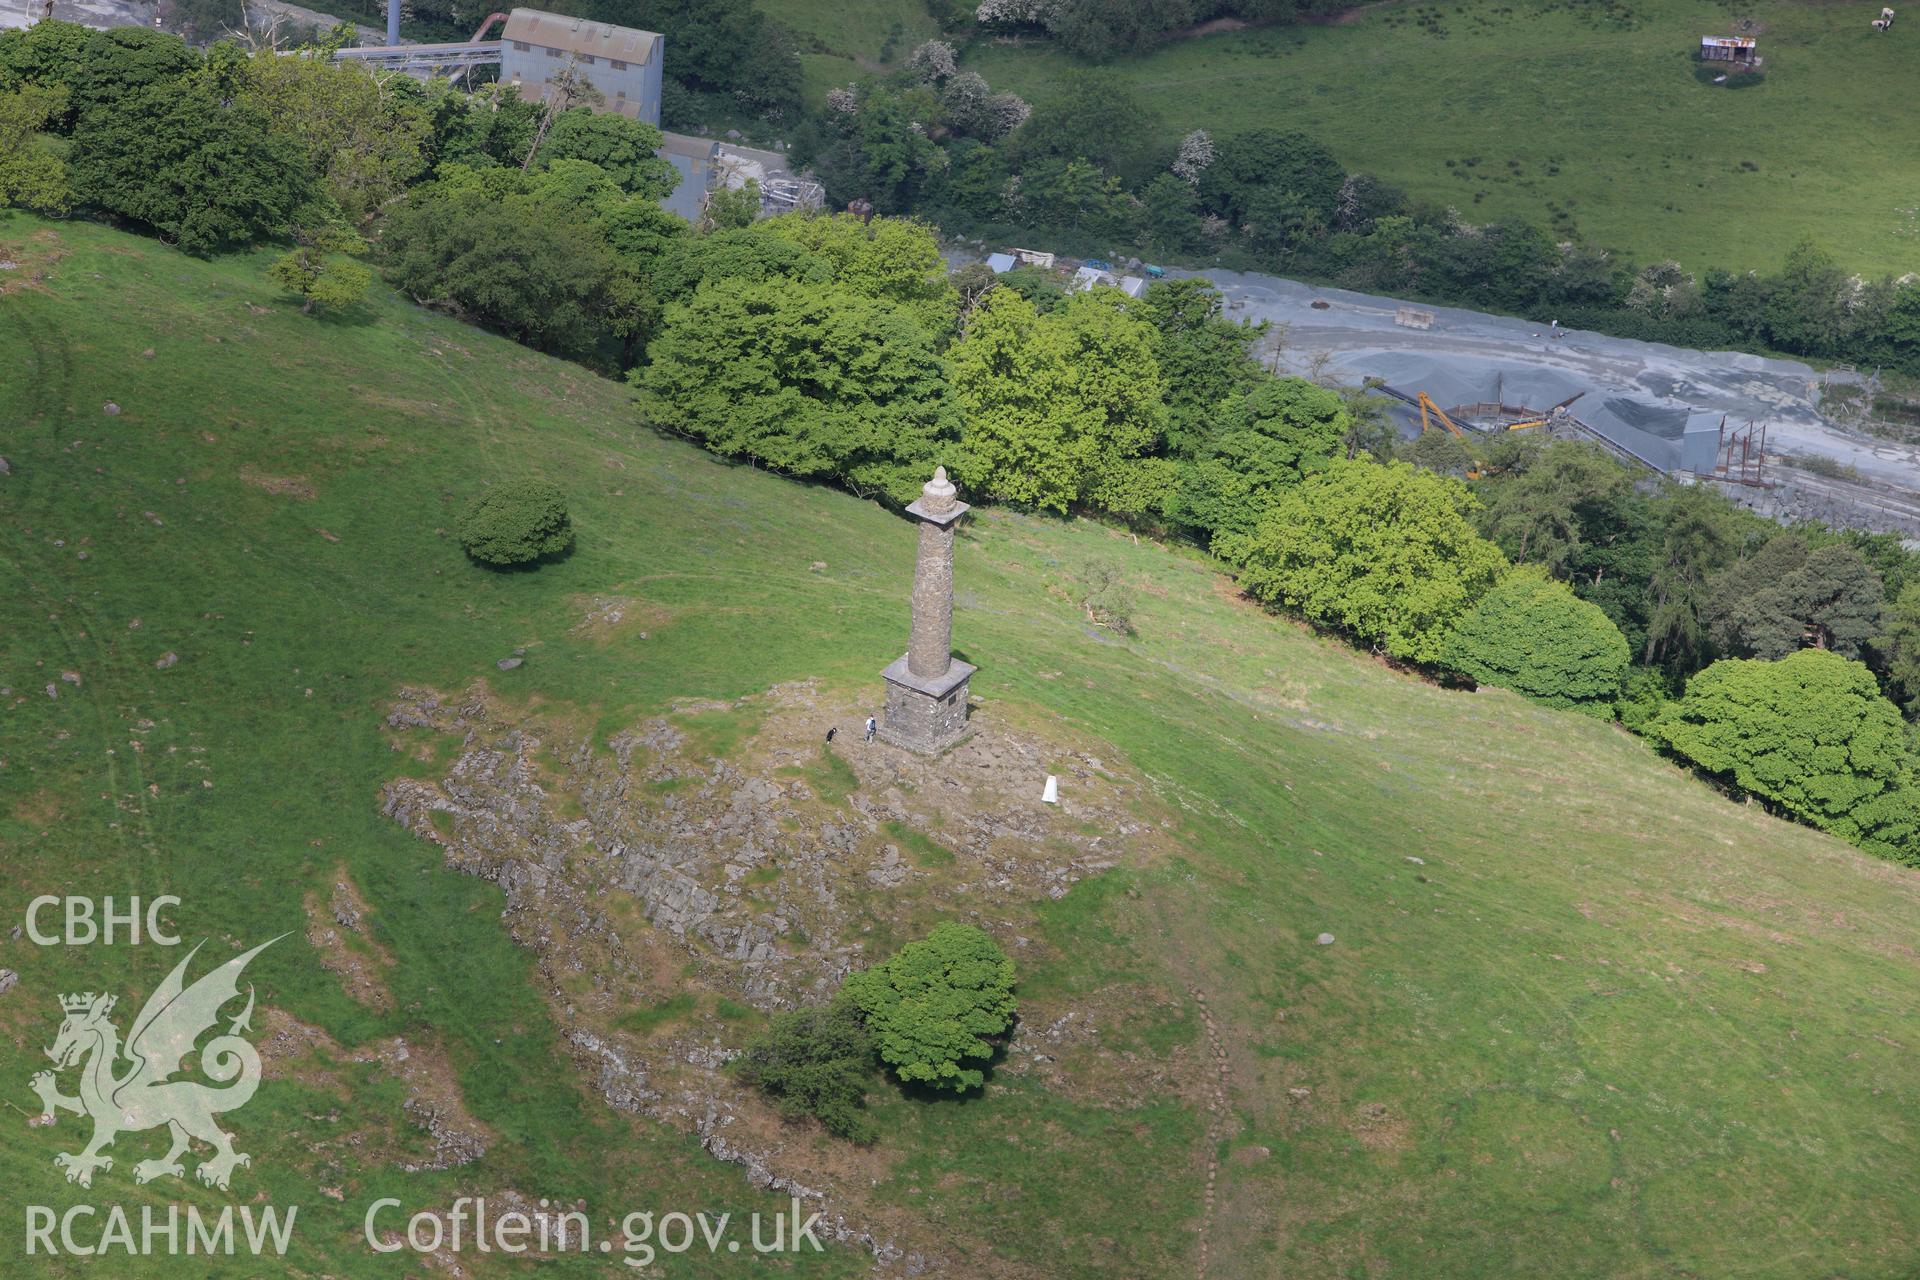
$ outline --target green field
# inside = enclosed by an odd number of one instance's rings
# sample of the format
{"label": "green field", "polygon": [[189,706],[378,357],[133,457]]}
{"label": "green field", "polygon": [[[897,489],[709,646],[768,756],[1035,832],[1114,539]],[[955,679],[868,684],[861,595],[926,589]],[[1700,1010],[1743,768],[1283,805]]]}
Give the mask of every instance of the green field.
{"label": "green field", "polygon": [[918,44],[938,36],[938,29],[920,0],[846,0],[842,3],[823,4],[818,0],[761,0],[757,7],[799,34],[809,108],[817,108],[826,89],[899,65]]}
{"label": "green field", "polygon": [[[1556,204],[1589,240],[1644,262],[1675,258],[1690,268],[1775,269],[1798,236],[1811,232],[1853,270],[1897,275],[1920,267],[1920,152],[1912,143],[1920,122],[1912,35],[1900,28],[1883,37],[1868,27],[1879,6],[1763,0],[1748,7],[1684,0],[1631,0],[1610,10],[1572,0],[1472,0],[1427,5],[1391,0],[1359,9],[1341,23],[1213,34],[1110,64],[1160,117],[1162,143],[1197,127],[1223,133],[1254,127],[1297,128],[1326,142],[1349,168],[1376,172],[1420,198],[1452,204],[1472,221],[1519,215],[1548,226]],[[1074,61],[1039,43],[981,41],[962,60],[998,87],[1041,101]],[[1736,16],[1758,20],[1766,73],[1760,82],[1734,89],[1700,81],[1695,55],[1700,35],[1727,34]],[[839,7],[781,0],[782,19],[808,30]],[[869,24],[864,44],[850,30],[827,39],[870,59],[885,26]],[[808,68],[811,79],[845,80],[856,67]]]}
{"label": "green field", "polygon": [[[960,547],[957,643],[982,667],[973,688],[994,723],[1038,725],[1151,781],[1154,856],[1033,908],[1037,945],[1020,976],[1034,1018],[1095,1009],[1102,1032],[1063,1083],[1025,1075],[958,1106],[885,1098],[867,1205],[924,1224],[957,1275],[1195,1275],[1207,1160],[1219,1156],[1219,1201],[1208,1230],[1209,1276],[1910,1277],[1920,1268],[1920,1204],[1910,1191],[1920,1112],[1919,877],[1718,795],[1615,728],[1497,694],[1446,692],[1246,605],[1203,559],[1081,523],[985,510]],[[16,1265],[20,1204],[227,1202],[219,1193],[133,1185],[122,1164],[90,1193],[65,1185],[49,1162],[77,1130],[26,1127],[61,991],[145,992],[178,957],[154,948],[49,950],[3,939],[34,893],[180,894],[183,931],[221,950],[292,931],[257,964],[261,1006],[322,1030],[346,1050],[396,1035],[442,1046],[467,1107],[497,1138],[481,1162],[441,1173],[402,1173],[427,1142],[400,1114],[398,1085],[368,1065],[271,1078],[233,1125],[256,1160],[237,1186],[301,1208],[300,1244],[284,1275],[433,1274],[365,1251],[358,1218],[382,1194],[427,1207],[478,1191],[583,1197],[597,1216],[627,1207],[771,1208],[692,1142],[607,1108],[567,1060],[528,957],[507,936],[494,886],[457,873],[377,811],[380,786],[412,762],[390,750],[381,720],[398,687],[495,681],[509,707],[616,729],[688,697],[736,698],[804,677],[849,700],[875,696],[878,669],[903,641],[911,531],[878,505],[715,460],[638,424],[626,389],[380,294],[361,317],[317,322],[274,293],[259,256],[196,263],[148,239],[0,216],[0,418],[0,742],[0,962],[21,979],[0,1001],[5,1275],[257,1275],[250,1261]],[[443,530],[482,478],[542,475],[567,489],[582,541],[572,556],[532,574],[488,574],[469,565]],[[301,904],[346,867],[367,901],[395,1006],[371,1011],[316,962]],[[1142,599],[1131,638],[1091,630],[1065,588],[1073,566],[1093,552],[1119,560]],[[658,612],[644,645],[579,635],[580,601],[599,592],[633,597]],[[1210,1148],[1203,1105],[1215,1069],[1188,991],[1204,990],[1227,1061],[1227,1113]],[[663,998],[627,1017],[632,1032],[709,1014],[705,1002]],[[834,1250],[804,1274],[865,1274],[865,1257]],[[754,1264],[694,1257],[665,1273],[737,1275]],[[917,863],[946,868],[938,832],[905,844]],[[752,1019],[722,1003],[713,1034],[739,1041]],[[493,663],[518,645],[536,656],[507,684]],[[465,1255],[467,1274],[524,1274],[499,1258]],[[596,1258],[555,1274],[628,1274]]]}

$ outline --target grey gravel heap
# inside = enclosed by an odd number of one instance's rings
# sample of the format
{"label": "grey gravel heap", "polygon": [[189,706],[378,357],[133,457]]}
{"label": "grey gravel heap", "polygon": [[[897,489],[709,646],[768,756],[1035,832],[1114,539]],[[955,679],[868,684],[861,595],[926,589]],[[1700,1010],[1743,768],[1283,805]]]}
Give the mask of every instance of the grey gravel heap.
{"label": "grey gravel heap", "polygon": [[956,500],[956,492],[943,467],[937,467],[933,478],[906,511],[920,521],[914,581],[909,651],[882,672],[886,685],[886,703],[877,734],[888,743],[926,754],[943,751],[967,734],[968,682],[977,667],[951,657],[954,530],[969,506]]}

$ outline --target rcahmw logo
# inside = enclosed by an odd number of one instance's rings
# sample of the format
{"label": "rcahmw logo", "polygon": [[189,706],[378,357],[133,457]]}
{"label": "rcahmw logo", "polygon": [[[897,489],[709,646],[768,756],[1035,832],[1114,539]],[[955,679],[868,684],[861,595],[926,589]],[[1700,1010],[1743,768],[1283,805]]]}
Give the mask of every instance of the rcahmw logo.
{"label": "rcahmw logo", "polygon": [[[30,1081],[43,1106],[38,1125],[53,1125],[63,1111],[92,1121],[93,1133],[81,1150],[56,1154],[52,1160],[69,1182],[91,1188],[96,1174],[112,1171],[115,1161],[103,1152],[120,1136],[165,1127],[171,1144],[163,1155],[138,1161],[131,1168],[136,1183],[186,1176],[182,1158],[197,1141],[213,1153],[193,1170],[197,1181],[227,1191],[236,1169],[252,1163],[215,1119],[246,1105],[262,1078],[259,1055],[246,1037],[255,1003],[253,987],[247,986],[245,1006],[198,1053],[199,1072],[213,1083],[175,1077],[203,1034],[218,1027],[222,1008],[239,998],[241,973],[277,937],[238,956],[187,985],[184,975],[201,947],[196,945],[149,997],[123,1037],[112,1016],[118,1000],[111,994],[91,992],[61,996],[63,1020],[48,1054],[56,1069],[38,1072]],[[27,1206],[27,1253],[231,1253],[236,1243],[232,1206],[210,1220],[193,1206],[142,1207],[138,1229],[123,1208],[80,1205],[58,1212],[49,1206]],[[298,1211],[242,1207],[239,1243],[250,1251],[284,1253]],[[59,1073],[78,1068],[74,1094],[60,1092]]]}

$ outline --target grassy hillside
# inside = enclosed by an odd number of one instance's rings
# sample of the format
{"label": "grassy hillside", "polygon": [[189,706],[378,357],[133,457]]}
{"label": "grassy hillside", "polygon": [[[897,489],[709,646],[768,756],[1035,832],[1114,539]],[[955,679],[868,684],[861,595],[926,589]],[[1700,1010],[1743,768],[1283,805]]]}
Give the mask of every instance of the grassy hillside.
{"label": "grassy hillside", "polygon": [[[1375,171],[1420,197],[1453,204],[1473,220],[1520,215],[1546,226],[1558,205],[1588,238],[1647,262],[1673,257],[1691,268],[1775,269],[1798,236],[1811,231],[1852,270],[1897,274],[1920,267],[1920,226],[1911,215],[1920,160],[1908,140],[1916,124],[1910,39],[1876,34],[1867,23],[1878,9],[1769,0],[1736,9],[1708,0],[1631,0],[1611,8],[1577,3],[1476,0],[1439,4],[1393,0],[1364,6],[1335,24],[1213,34],[1111,64],[1161,117],[1165,143],[1196,127],[1225,132],[1257,126],[1298,128],[1328,143],[1347,167]],[[1073,61],[1041,43],[982,42],[965,59],[994,85],[1040,100]],[[1727,33],[1734,16],[1758,19],[1765,80],[1734,89],[1700,81],[1695,53],[1700,35]],[[863,55],[877,47],[880,31],[870,28]]]}
{"label": "grassy hillside", "polygon": [[898,66],[917,45],[940,34],[921,0],[849,0],[825,5],[816,0],[762,0],[758,7],[799,34],[808,96],[814,104],[827,89],[880,70]]}
{"label": "grassy hillside", "polygon": [[[1095,1009],[1114,1069],[1144,1061],[1192,1086],[1140,1094],[1011,1080],[962,1105],[885,1102],[873,1197],[928,1222],[971,1275],[1196,1275],[1208,1156],[1221,1158],[1207,1275],[1907,1277],[1920,1267],[1920,1204],[1907,1192],[1916,1133],[1920,878],[1713,794],[1617,730],[1510,698],[1439,691],[1244,605],[1203,561],[1088,525],[983,511],[963,539],[956,628],[987,717],[1045,725],[1152,778],[1175,851],[1086,883],[1040,910],[1041,959],[1022,964],[1029,999]],[[466,1105],[497,1137],[483,1161],[444,1173],[401,1173],[427,1141],[401,1118],[394,1086],[366,1064],[272,1078],[233,1126],[257,1159],[241,1185],[302,1206],[297,1275],[403,1275],[359,1243],[358,1216],[377,1195],[433,1206],[464,1190],[584,1197],[594,1207],[770,1208],[692,1144],[609,1109],[572,1073],[491,885],[442,869],[437,850],[379,816],[378,788],[404,766],[381,735],[383,710],[402,683],[458,688],[485,676],[503,700],[622,726],[686,697],[731,698],[801,677],[868,698],[904,634],[910,532],[878,506],[716,461],[638,426],[623,388],[383,297],[358,320],[315,322],[273,294],[256,258],[194,263],[146,239],[16,217],[0,218],[0,368],[0,686],[0,923],[38,892],[180,894],[183,933],[227,947],[290,931],[258,964],[261,1002],[353,1049],[395,1035],[442,1046]],[[0,1001],[0,1095],[13,1101],[0,1167],[11,1205],[227,1199],[132,1184],[122,1165],[84,1194],[50,1166],[77,1131],[25,1127],[59,990],[146,991],[178,957],[154,948],[51,950],[0,940],[0,962],[22,978]],[[484,476],[544,475],[569,490],[582,543],[536,574],[491,575],[468,566],[443,531]],[[301,904],[345,866],[366,897],[395,1007],[371,1011],[316,962]],[[1091,632],[1065,590],[1073,567],[1093,552],[1119,559],[1143,598],[1134,638]],[[642,643],[580,636],[581,601],[606,591],[645,601],[658,615]],[[1206,1032],[1187,997],[1204,991],[1226,1059],[1228,1111],[1208,1148]],[[253,1275],[197,1261],[132,1267],[133,1275]],[[752,1264],[694,1257],[668,1274],[735,1274]],[[865,1258],[835,1251],[805,1274],[861,1274]],[[507,680],[492,664],[518,646],[534,656]],[[468,1253],[469,1274],[513,1270]]]}

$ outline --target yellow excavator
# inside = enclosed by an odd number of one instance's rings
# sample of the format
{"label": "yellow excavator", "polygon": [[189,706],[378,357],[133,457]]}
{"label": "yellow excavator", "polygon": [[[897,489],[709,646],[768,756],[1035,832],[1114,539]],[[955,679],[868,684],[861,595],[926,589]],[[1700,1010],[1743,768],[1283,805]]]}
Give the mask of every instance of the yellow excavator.
{"label": "yellow excavator", "polygon": [[[1420,412],[1422,433],[1435,429],[1434,422],[1438,423],[1465,445],[1469,439],[1467,433],[1451,419],[1425,391],[1419,391],[1415,402]],[[1470,462],[1465,476],[1469,479],[1480,479],[1481,472],[1477,462]],[[1469,457],[1473,456],[1469,447]]]}
{"label": "yellow excavator", "polygon": [[1434,429],[1433,423],[1435,419],[1456,437],[1464,441],[1468,438],[1467,433],[1450,418],[1425,391],[1419,391],[1417,395],[1416,403],[1420,413],[1422,432]]}

